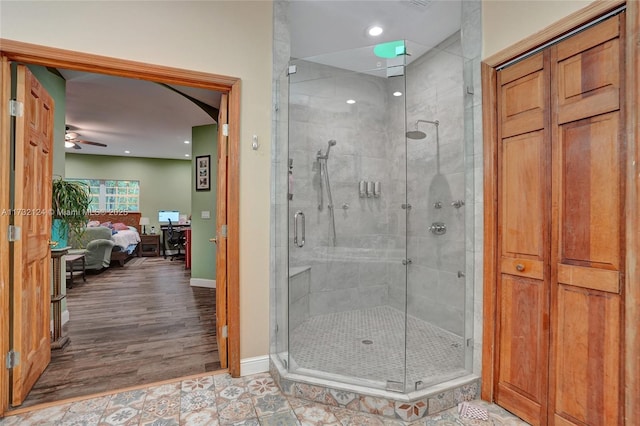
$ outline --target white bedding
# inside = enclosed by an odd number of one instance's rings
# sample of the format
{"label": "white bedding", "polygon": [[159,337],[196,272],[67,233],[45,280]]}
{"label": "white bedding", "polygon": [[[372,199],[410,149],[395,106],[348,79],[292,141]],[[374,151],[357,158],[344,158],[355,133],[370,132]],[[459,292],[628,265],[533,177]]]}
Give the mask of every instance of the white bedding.
{"label": "white bedding", "polygon": [[122,230],[112,235],[112,239],[117,246],[121,247],[124,252],[131,244],[136,244],[140,242],[140,237],[138,231],[126,230]]}

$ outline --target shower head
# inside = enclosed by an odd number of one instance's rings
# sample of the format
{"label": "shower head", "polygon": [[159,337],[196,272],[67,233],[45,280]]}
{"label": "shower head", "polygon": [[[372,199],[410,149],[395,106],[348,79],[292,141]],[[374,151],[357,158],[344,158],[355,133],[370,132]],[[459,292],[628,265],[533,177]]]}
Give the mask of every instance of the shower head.
{"label": "shower head", "polygon": [[406,133],[406,137],[410,139],[419,140],[417,139],[422,139],[426,137],[426,133],[423,132],[418,130],[412,130],[414,131],[409,131]]}
{"label": "shower head", "polygon": [[324,159],[324,160],[328,159],[329,154],[331,147],[336,145],[337,144],[336,140],[332,140],[334,139],[328,141],[328,146],[325,155],[322,155],[322,154],[321,150],[318,151],[317,158],[320,159]]}
{"label": "shower head", "polygon": [[415,130],[406,132],[406,137],[410,139],[423,139],[426,137],[426,133],[423,132],[418,130],[418,124],[422,122],[422,123],[426,123],[435,125],[437,129],[439,125],[439,121],[437,120],[433,121],[425,120],[417,120],[415,124]]}

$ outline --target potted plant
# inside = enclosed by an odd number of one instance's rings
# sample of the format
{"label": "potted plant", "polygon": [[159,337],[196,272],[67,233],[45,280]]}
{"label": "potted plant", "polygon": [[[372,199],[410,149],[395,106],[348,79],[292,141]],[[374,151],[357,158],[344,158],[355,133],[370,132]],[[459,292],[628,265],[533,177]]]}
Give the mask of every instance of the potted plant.
{"label": "potted plant", "polygon": [[84,183],[79,181],[67,181],[61,178],[54,178],[52,188],[52,241],[56,241],[59,248],[68,246],[68,236],[71,231],[81,236],[86,226],[87,220],[88,210],[90,203],[89,187]]}

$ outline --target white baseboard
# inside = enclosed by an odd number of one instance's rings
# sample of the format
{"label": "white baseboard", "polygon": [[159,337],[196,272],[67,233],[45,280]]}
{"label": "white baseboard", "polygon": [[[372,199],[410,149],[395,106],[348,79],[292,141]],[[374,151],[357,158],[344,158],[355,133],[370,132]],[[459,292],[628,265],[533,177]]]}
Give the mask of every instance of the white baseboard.
{"label": "white baseboard", "polygon": [[216,288],[216,280],[205,279],[197,278],[190,278],[190,286],[196,287],[215,288]]}
{"label": "white baseboard", "polygon": [[[62,325],[63,325],[68,322],[70,317],[69,312],[70,311],[66,310],[62,312],[61,317],[61,321]],[[50,322],[50,330],[53,331],[53,318]]]}
{"label": "white baseboard", "polygon": [[269,370],[269,356],[267,355],[255,357],[242,359],[240,363],[240,375],[243,376],[251,375],[270,371]]}

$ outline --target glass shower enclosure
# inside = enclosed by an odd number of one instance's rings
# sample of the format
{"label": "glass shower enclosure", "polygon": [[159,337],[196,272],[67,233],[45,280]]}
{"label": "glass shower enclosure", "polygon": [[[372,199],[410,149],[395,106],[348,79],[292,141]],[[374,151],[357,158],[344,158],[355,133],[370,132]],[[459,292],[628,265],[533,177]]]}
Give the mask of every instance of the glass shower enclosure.
{"label": "glass shower enclosure", "polygon": [[465,113],[464,59],[460,53],[460,37],[457,33],[435,49],[402,40],[359,49],[291,61],[279,80],[277,116],[275,234],[276,256],[276,356],[290,373],[395,392],[411,392],[468,374],[471,368],[471,349],[466,346],[472,332],[472,294],[465,257],[469,218],[465,195],[472,173],[466,173],[465,159],[474,157],[467,139],[470,115]]}

